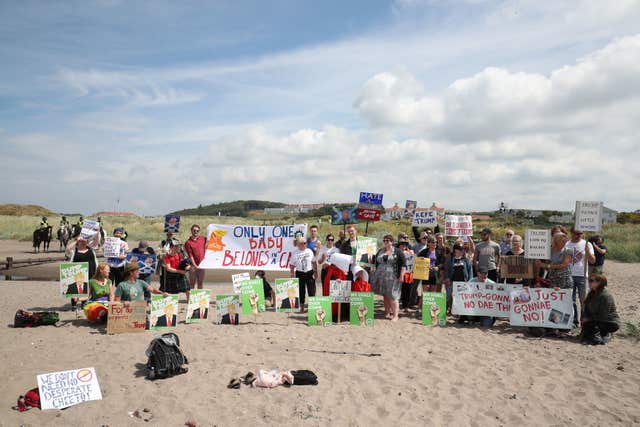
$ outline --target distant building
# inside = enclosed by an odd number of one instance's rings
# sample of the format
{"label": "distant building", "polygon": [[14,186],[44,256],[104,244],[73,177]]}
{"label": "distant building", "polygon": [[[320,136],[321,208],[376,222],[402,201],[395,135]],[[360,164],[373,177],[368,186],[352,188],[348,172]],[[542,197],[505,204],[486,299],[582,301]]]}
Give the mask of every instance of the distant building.
{"label": "distant building", "polygon": [[618,212],[612,209],[605,207],[603,207],[603,224],[610,224],[617,223],[617,216]]}

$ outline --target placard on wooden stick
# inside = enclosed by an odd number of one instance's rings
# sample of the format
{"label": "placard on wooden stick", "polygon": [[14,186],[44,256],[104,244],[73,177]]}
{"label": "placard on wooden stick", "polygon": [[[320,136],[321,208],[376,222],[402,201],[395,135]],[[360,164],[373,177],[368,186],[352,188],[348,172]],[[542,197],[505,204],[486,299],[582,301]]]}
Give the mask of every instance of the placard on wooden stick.
{"label": "placard on wooden stick", "polygon": [[522,256],[500,256],[500,278],[511,278],[515,279],[519,278],[526,279],[534,279],[534,267],[533,260],[525,258]]}

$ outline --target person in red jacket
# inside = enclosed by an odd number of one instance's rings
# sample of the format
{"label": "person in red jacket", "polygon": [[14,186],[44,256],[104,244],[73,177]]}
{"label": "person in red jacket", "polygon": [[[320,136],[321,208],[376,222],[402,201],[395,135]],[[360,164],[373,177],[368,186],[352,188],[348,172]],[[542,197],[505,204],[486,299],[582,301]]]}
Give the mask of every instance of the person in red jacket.
{"label": "person in red jacket", "polygon": [[189,272],[189,280],[191,289],[202,289],[205,272],[204,269],[197,268],[200,263],[203,259],[205,254],[206,238],[200,235],[200,225],[194,224],[191,228],[191,235],[184,245],[184,248],[191,262],[191,268]]}

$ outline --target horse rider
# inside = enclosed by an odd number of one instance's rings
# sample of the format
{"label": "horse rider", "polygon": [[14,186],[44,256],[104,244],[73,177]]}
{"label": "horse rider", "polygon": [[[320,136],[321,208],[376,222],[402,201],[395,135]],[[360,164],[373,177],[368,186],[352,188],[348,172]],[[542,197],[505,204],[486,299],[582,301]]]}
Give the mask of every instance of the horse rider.
{"label": "horse rider", "polygon": [[82,228],[84,223],[84,219],[83,216],[80,216],[77,224],[80,228]]}
{"label": "horse rider", "polygon": [[40,224],[39,228],[42,229],[46,229],[50,226],[49,225],[47,221],[47,217],[45,216],[43,216],[40,222]]}
{"label": "horse rider", "polygon": [[63,215],[60,221],[60,227],[61,229],[70,226],[69,222],[66,217],[66,216]]}

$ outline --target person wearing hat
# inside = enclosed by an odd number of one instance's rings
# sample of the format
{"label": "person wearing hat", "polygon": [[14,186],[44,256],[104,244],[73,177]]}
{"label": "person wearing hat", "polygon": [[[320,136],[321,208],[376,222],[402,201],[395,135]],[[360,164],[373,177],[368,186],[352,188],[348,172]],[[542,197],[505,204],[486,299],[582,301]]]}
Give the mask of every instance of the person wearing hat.
{"label": "person wearing hat", "polygon": [[[124,270],[126,262],[126,256],[129,251],[129,246],[125,241],[121,240],[120,243],[120,251],[118,257],[111,257],[107,258],[107,263],[110,267],[110,278],[113,283],[119,283],[124,280]],[[122,227],[114,228],[113,237],[121,239],[124,230]]]}
{"label": "person wearing hat", "polygon": [[290,264],[290,274],[292,278],[296,277],[299,281],[299,295],[301,307],[305,311],[306,292],[308,291],[309,296],[316,296],[316,288],[315,281],[317,277],[315,258],[313,251],[307,247],[307,240],[303,237],[299,237],[295,239],[295,243],[297,250],[293,253]]}
{"label": "person wearing hat", "polygon": [[143,301],[145,291],[156,294],[161,294],[165,296],[169,295],[144,281],[139,279],[139,267],[137,263],[128,263],[123,269],[124,280],[118,284],[114,294],[114,300],[127,302],[134,301]]}
{"label": "person wearing hat", "polygon": [[476,269],[479,273],[480,268],[486,269],[489,278],[495,283],[498,279],[498,269],[500,257],[500,245],[491,240],[492,232],[488,227],[480,231],[481,241],[475,245],[474,258],[474,264]]}

